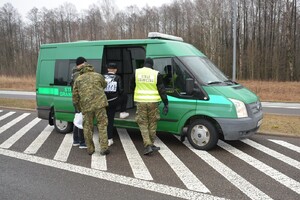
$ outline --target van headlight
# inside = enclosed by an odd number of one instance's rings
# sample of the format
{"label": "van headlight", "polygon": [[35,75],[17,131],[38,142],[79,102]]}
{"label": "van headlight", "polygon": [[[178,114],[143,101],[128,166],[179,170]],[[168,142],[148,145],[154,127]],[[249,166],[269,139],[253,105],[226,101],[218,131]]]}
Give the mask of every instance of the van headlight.
{"label": "van headlight", "polygon": [[234,104],[238,118],[241,118],[248,117],[248,115],[247,110],[245,105],[242,101],[234,99],[229,98],[230,101]]}

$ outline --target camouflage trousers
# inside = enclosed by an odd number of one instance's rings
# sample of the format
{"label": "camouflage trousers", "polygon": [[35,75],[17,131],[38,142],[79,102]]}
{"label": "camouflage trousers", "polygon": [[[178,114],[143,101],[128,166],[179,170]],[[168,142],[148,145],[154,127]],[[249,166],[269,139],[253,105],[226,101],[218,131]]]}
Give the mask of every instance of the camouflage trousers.
{"label": "camouflage trousers", "polygon": [[158,107],[158,103],[156,102],[137,102],[137,106],[136,115],[135,119],[139,126],[143,139],[144,147],[145,147],[149,145],[153,145],[154,141],[156,137],[157,122],[160,118],[160,113]]}
{"label": "camouflage trousers", "polygon": [[108,121],[107,118],[106,110],[105,108],[101,108],[90,112],[85,112],[83,116],[83,129],[85,141],[87,148],[88,153],[93,153],[95,150],[95,148],[93,140],[94,123],[94,118],[96,118],[98,131],[99,133],[99,142],[101,150],[105,150],[108,149],[108,145],[107,128]]}

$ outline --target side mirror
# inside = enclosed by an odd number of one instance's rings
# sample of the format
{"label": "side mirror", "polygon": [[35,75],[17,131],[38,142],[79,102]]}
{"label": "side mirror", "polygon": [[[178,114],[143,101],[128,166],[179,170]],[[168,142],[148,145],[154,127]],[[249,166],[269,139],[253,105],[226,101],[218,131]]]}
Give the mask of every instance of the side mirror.
{"label": "side mirror", "polygon": [[188,95],[192,95],[192,94],[194,90],[194,79],[190,78],[187,78],[186,81],[186,94]]}

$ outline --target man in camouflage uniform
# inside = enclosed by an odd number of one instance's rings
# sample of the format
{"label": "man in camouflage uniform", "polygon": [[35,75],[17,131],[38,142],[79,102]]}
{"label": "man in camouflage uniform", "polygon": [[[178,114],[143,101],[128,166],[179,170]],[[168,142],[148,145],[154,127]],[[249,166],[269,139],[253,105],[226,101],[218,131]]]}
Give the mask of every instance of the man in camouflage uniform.
{"label": "man in camouflage uniform", "polygon": [[162,77],[157,71],[152,69],[153,65],[153,60],[150,58],[146,58],[144,63],[144,67],[136,70],[134,78],[130,88],[134,89],[134,101],[137,102],[136,120],[138,124],[143,138],[144,148],[144,155],[150,154],[154,151],[160,150],[160,147],[155,146],[154,143],[156,136],[157,122],[160,118],[160,112],[158,108],[158,103],[162,100],[164,104],[163,114],[164,112],[165,116],[168,112],[168,101],[167,97],[163,83]]}
{"label": "man in camouflage uniform", "polygon": [[73,101],[75,108],[83,114],[83,129],[85,140],[87,147],[88,154],[91,155],[95,152],[95,148],[93,140],[93,128],[94,126],[93,121],[96,117],[98,131],[99,131],[100,154],[103,155],[109,154],[110,152],[108,148],[107,127],[108,121],[107,119],[106,108],[108,105],[107,99],[104,90],[107,84],[104,78],[101,74],[94,72],[94,67],[88,64],[89,63],[84,63],[84,65],[80,67],[80,76],[75,80],[73,88]]}

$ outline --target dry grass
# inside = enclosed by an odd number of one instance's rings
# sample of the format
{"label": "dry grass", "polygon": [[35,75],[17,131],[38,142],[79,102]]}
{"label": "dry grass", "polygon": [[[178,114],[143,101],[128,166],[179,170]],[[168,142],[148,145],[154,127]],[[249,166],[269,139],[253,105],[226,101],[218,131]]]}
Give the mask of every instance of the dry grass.
{"label": "dry grass", "polygon": [[[283,82],[261,81],[241,81],[237,81],[254,92],[260,97],[261,101],[286,102],[300,102],[300,82]],[[300,116],[286,116],[264,114],[264,121],[259,131],[265,133],[291,135],[296,136],[300,136]],[[35,76],[19,77],[0,76],[0,90],[10,90],[31,91],[35,91]],[[32,109],[36,108],[35,100],[30,100],[8,99],[0,98],[0,107],[27,108]]]}
{"label": "dry grass", "polygon": [[36,109],[36,101],[34,100],[13,99],[1,98],[0,99],[0,107],[7,107],[14,108],[31,109]]}
{"label": "dry grass", "polygon": [[289,135],[292,136],[300,136],[300,116],[284,116],[276,115],[264,114],[264,117],[263,122],[259,130],[259,132],[265,133],[268,134]]}
{"label": "dry grass", "polygon": [[265,81],[240,81],[238,82],[248,88],[255,93],[260,97],[261,101],[285,102],[300,102],[300,82],[285,82]]}
{"label": "dry grass", "polygon": [[35,76],[31,76],[15,77],[0,75],[0,90],[8,90],[27,91],[35,91]]}

